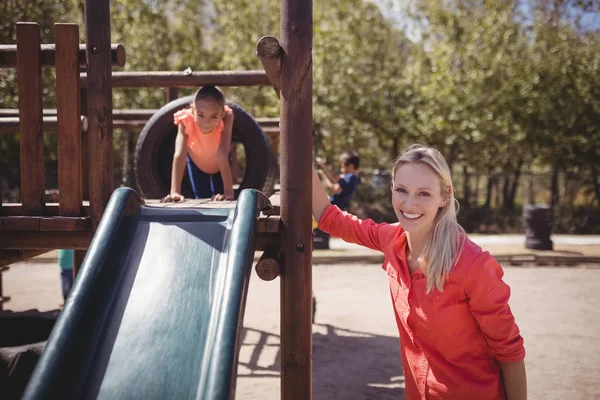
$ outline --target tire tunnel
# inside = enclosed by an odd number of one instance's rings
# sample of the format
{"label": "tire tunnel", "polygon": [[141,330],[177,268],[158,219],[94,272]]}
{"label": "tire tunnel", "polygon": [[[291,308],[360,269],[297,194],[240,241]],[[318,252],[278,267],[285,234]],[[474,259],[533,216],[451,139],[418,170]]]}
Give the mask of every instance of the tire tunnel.
{"label": "tire tunnel", "polygon": [[[140,134],[135,148],[134,169],[135,177],[138,189],[142,197],[153,199],[161,198],[168,194],[170,190],[172,164],[177,128],[173,121],[174,114],[181,109],[188,107],[193,100],[193,94],[173,101],[165,105],[154,114],[146,124]],[[236,188],[236,177],[234,177],[235,199],[239,196],[240,191],[247,188],[256,188],[268,196],[272,195],[274,191],[274,186],[279,174],[276,156],[272,150],[269,140],[256,121],[242,107],[235,103],[230,102],[226,104],[234,111],[234,122],[232,130],[232,144],[239,144],[243,146],[243,177]],[[187,198],[193,198],[191,186],[186,169],[182,183],[182,194]]]}

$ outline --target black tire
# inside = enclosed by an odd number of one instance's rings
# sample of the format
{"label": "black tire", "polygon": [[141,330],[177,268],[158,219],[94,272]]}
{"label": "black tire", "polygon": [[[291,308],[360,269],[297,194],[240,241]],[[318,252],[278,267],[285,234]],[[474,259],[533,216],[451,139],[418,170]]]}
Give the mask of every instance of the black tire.
{"label": "black tire", "polygon": [[[134,170],[138,190],[142,197],[158,199],[169,193],[171,180],[172,163],[177,132],[177,127],[173,122],[173,115],[181,109],[188,107],[193,100],[193,96],[187,96],[168,103],[156,112],[145,125],[140,134],[136,145],[134,163]],[[273,195],[275,182],[278,176],[277,159],[273,152],[268,138],[254,119],[241,107],[234,103],[228,103],[234,114],[234,124],[232,130],[232,141],[243,145],[246,156],[246,166],[244,176],[240,185],[234,192],[237,199],[241,190],[248,188],[258,189],[268,196]],[[187,198],[193,198],[191,186],[186,170],[182,183],[182,194]]]}

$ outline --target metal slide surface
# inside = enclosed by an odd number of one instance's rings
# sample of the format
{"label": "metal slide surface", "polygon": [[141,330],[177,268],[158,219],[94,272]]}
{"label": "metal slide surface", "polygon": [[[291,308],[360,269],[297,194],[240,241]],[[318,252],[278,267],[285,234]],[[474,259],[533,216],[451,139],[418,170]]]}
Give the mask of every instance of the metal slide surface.
{"label": "metal slide surface", "polygon": [[240,196],[236,208],[198,209],[146,207],[132,189],[120,188],[113,194],[82,266],[77,280],[26,390],[25,399],[228,399],[234,394],[239,340],[247,290],[254,252],[254,239],[259,211],[269,202],[261,192],[246,189]]}

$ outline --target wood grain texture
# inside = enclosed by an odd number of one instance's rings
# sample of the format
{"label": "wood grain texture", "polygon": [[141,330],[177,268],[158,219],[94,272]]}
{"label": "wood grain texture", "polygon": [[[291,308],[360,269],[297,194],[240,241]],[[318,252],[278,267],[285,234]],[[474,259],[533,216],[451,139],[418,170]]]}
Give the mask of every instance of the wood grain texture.
{"label": "wood grain texture", "polygon": [[312,135],[312,0],[281,0],[281,46],[283,50],[281,58],[280,136],[281,200],[282,251],[281,280],[281,395],[282,400],[312,399],[312,256],[311,197],[311,169],[313,140]]}
{"label": "wood grain texture", "polygon": [[89,177],[89,196],[93,226],[97,227],[110,197],[114,189],[113,174],[113,139],[112,116],[112,83],[111,78],[112,70],[110,52],[110,0],[86,0],[85,8],[86,26],[86,52],[88,64],[87,95],[88,139],[89,155],[88,159]]}
{"label": "wood grain texture", "polygon": [[[208,85],[225,86],[255,86],[260,85],[264,86],[271,85],[264,71],[260,70],[251,70],[249,71],[216,71],[194,72],[188,73],[184,72],[160,71],[116,72],[112,74],[112,87],[159,87],[188,88]],[[88,73],[81,73],[81,83],[82,87],[89,87],[91,78],[93,78],[92,71],[88,70]]]}
{"label": "wood grain texture", "polygon": [[281,61],[280,56],[281,58],[282,49],[277,38],[273,36],[264,36],[257,42],[257,52],[266,74],[278,97],[280,92]]}
{"label": "wood grain texture", "polygon": [[55,24],[56,53],[56,67],[58,138],[58,166],[59,206],[60,216],[80,216],[82,207],[82,180],[80,110],[79,66],[78,62],[79,44],[79,30],[77,24]]}
{"label": "wood grain texture", "polygon": [[[0,135],[5,134],[12,134],[20,132],[20,120],[18,116],[13,116],[9,117],[0,117]],[[42,121],[42,128],[44,133],[50,133],[52,134],[58,132],[58,119],[56,115],[51,116],[43,116]],[[82,115],[79,122],[81,130],[87,130],[87,119]]]}
{"label": "wood grain texture", "polygon": [[[17,45],[0,45],[0,68],[12,68],[17,66]],[[55,44],[42,44],[41,46],[40,59],[41,66],[52,66],[56,65],[56,48]],[[116,66],[124,66],[126,61],[126,54],[124,46],[121,44],[111,44],[111,63]],[[86,49],[84,44],[80,45],[78,45],[77,60],[78,65],[83,66],[87,66]]]}
{"label": "wood grain texture", "polygon": [[40,55],[40,29],[38,23],[17,23],[17,71],[19,88],[20,140],[21,197],[23,205],[23,215],[43,215],[45,186],[44,165],[44,154],[42,120],[42,89]]}
{"label": "wood grain texture", "polygon": [[91,242],[94,233],[92,230],[55,232],[56,231],[26,231],[22,230],[16,231],[10,231],[4,230],[0,232],[0,249],[18,249],[29,250],[44,249],[48,250],[61,249],[87,249]]}

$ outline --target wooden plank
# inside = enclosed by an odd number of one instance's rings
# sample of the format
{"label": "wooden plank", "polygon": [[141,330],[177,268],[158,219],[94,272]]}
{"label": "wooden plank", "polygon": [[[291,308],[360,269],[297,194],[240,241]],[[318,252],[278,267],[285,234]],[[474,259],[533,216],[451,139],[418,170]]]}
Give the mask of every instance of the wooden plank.
{"label": "wooden plank", "polygon": [[113,175],[113,139],[112,116],[112,84],[111,77],[112,69],[110,55],[110,0],[86,0],[85,8],[87,55],[87,87],[88,93],[87,102],[89,161],[89,195],[93,227],[97,227],[114,188]]}
{"label": "wooden plank", "polygon": [[[4,216],[21,216],[23,212],[22,211],[22,205],[19,203],[3,203],[3,209]],[[58,203],[46,203],[43,216],[58,216],[59,212],[59,207]],[[89,206],[89,202],[83,201],[83,215],[89,215],[90,211]]]}
{"label": "wooden plank", "polygon": [[47,250],[0,250],[0,267],[4,267],[11,264],[24,261],[31,258],[36,257],[49,251]]}
{"label": "wooden plank", "polygon": [[169,87],[167,88],[166,89],[166,102],[168,103],[172,101],[177,99],[179,95],[179,89],[174,87]]}
{"label": "wooden plank", "polygon": [[4,232],[9,231],[40,231],[40,225],[41,217],[21,216],[13,216],[11,217],[1,217],[3,230]]}
{"label": "wooden plank", "polygon": [[42,121],[42,90],[40,56],[40,29],[37,23],[19,23],[17,25],[17,70],[19,90],[20,138],[21,195],[24,215],[39,215],[43,214],[45,184],[44,169],[44,155]]}
{"label": "wooden plank", "polygon": [[74,253],[74,263],[73,270],[74,278],[78,275],[79,271],[87,253],[87,250],[75,250]]}
{"label": "wooden plank", "polygon": [[255,251],[261,251],[259,250],[266,251],[268,250],[273,251],[279,251],[281,246],[280,235],[279,233],[257,233],[256,237],[255,246]]}
{"label": "wooden plank", "polygon": [[[18,116],[16,117],[0,117],[0,134],[14,134],[20,132],[20,120]],[[43,116],[42,121],[42,128],[44,133],[56,133],[58,130],[58,118],[55,116]],[[87,119],[84,115],[80,117],[80,127],[83,132],[87,129]]]}
{"label": "wooden plank", "polygon": [[62,217],[57,217],[41,218],[40,225],[40,231],[83,231],[89,229],[91,225],[91,221],[90,217]]}
{"label": "wooden plank", "polygon": [[281,228],[280,227],[281,220],[279,216],[275,215],[261,215],[258,222],[257,231],[259,233],[279,233]]}
{"label": "wooden plank", "polygon": [[[121,108],[123,109],[113,110],[113,120],[127,120],[146,121],[153,117],[152,116],[158,112],[158,108],[142,108],[138,109],[134,108]],[[254,118],[261,127],[279,128],[279,118],[261,117]],[[13,118],[19,116],[19,110],[12,108],[0,108],[0,118]],[[56,116],[56,108],[44,108],[42,111],[44,116]],[[86,115],[82,108],[81,115]]]}
{"label": "wooden plank", "polygon": [[[158,71],[116,72],[112,74],[112,87],[167,87],[188,88],[208,85],[227,86],[268,86],[270,83],[264,71],[260,70],[252,70],[248,71],[208,71],[185,73],[187,72]],[[88,68],[88,73],[81,73],[81,83],[82,87],[89,87],[89,82],[92,76],[92,72]]]}
{"label": "wooden plank", "polygon": [[281,16],[281,45],[282,49],[280,85],[281,152],[280,156],[281,176],[282,263],[281,280],[281,400],[297,399],[310,400],[312,396],[312,231],[310,218],[312,203],[312,175],[310,169],[297,167],[310,165],[312,161],[313,140],[312,131],[312,0],[281,0],[280,12]]}
{"label": "wooden plank", "polygon": [[59,136],[58,141],[58,166],[59,208],[60,216],[80,216],[82,207],[82,175],[81,150],[79,67],[78,61],[79,47],[79,30],[77,24],[55,24],[56,56],[57,115]]}
{"label": "wooden plank", "polygon": [[[0,163],[0,216],[4,215],[5,211],[4,212],[3,201],[3,181],[2,176],[3,174],[2,163]],[[0,222],[0,230],[2,230],[2,225]]]}
{"label": "wooden plank", "polygon": [[48,231],[0,231],[0,249],[21,249],[26,250],[45,249],[49,250],[60,249],[87,249],[91,242],[94,233],[92,229],[84,231],[66,231],[62,232]]}
{"label": "wooden plank", "polygon": [[272,36],[264,36],[259,41],[257,45],[257,52],[266,74],[278,97],[279,96],[280,90],[281,62],[280,57],[281,57],[282,49],[278,40],[278,39]]}
{"label": "wooden plank", "polygon": [[262,127],[266,128],[268,127],[279,128],[280,123],[279,118],[259,117],[260,118],[256,118],[257,123]]}
{"label": "wooden plank", "polygon": [[[82,153],[81,157],[82,169],[82,198],[85,200],[89,200],[89,143],[87,129],[84,132],[82,132],[81,143],[81,149]],[[80,89],[80,110],[81,115],[87,115],[87,89]]]}
{"label": "wooden plank", "polygon": [[36,231],[40,230],[45,231],[80,231],[90,229],[90,217],[65,217],[57,216],[49,217],[27,216],[7,216],[5,217],[0,217],[3,231]]}
{"label": "wooden plank", "polygon": [[[0,68],[12,68],[17,66],[17,45],[0,45]],[[54,66],[56,62],[55,50],[56,52],[55,44],[42,44],[40,51],[40,62],[42,66]],[[111,64],[117,66],[124,66],[126,61],[126,54],[124,46],[121,44],[111,44]],[[86,51],[85,43],[80,45],[78,45],[77,62],[79,66],[87,66]]]}

